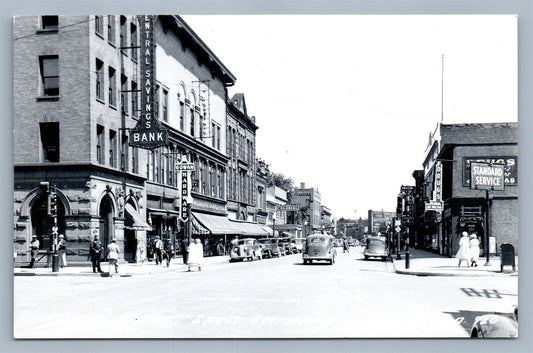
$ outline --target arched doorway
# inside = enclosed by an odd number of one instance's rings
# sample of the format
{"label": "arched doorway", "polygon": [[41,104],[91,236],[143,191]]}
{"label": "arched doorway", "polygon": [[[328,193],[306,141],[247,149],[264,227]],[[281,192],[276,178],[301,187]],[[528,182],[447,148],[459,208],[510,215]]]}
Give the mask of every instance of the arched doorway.
{"label": "arched doorway", "polygon": [[[32,232],[29,236],[36,235],[39,242],[41,250],[49,250],[51,243],[52,228],[54,225],[54,218],[48,215],[47,211],[48,201],[48,193],[43,192],[37,195],[32,203],[30,214],[31,220],[31,226]],[[65,208],[59,197],[57,200],[57,218],[58,234],[64,234],[66,226],[65,221]]]}
{"label": "arched doorway", "polygon": [[114,211],[113,204],[111,198],[106,194],[102,199],[100,205],[99,211],[100,221],[99,232],[101,241],[105,250],[108,245],[114,237],[114,225],[113,221],[114,215]]}

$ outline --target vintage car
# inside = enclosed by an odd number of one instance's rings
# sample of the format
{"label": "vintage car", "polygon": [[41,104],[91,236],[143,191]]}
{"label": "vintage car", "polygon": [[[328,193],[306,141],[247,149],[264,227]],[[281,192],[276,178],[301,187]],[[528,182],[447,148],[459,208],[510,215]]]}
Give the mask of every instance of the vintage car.
{"label": "vintage car", "polygon": [[253,261],[256,259],[262,260],[262,251],[257,239],[247,238],[245,239],[240,239],[233,242],[230,252],[230,262],[238,261],[242,261],[246,259]]}
{"label": "vintage car", "polygon": [[309,235],[306,239],[305,244],[302,256],[304,264],[309,264],[315,261],[327,261],[331,266],[334,262],[335,264],[336,250],[334,247],[334,237],[326,234],[317,233]]}
{"label": "vintage car", "polygon": [[347,238],[348,246],[350,247],[354,247],[355,245],[355,241],[353,237],[352,236],[348,236]]}
{"label": "vintage car", "polygon": [[291,244],[293,251],[293,253],[302,253],[303,251],[303,247],[304,239],[300,238],[295,238],[291,239]]}
{"label": "vintage car", "polygon": [[384,262],[387,258],[388,254],[387,240],[385,237],[377,236],[370,236],[365,239],[365,246],[364,255],[365,261],[372,257],[381,258]]}
{"label": "vintage car", "polygon": [[471,333],[470,337],[482,338],[505,337],[518,337],[518,306],[514,310],[512,318],[507,316],[496,314],[489,314],[476,317],[475,321],[471,329]]}
{"label": "vintage car", "polygon": [[278,257],[282,256],[281,251],[278,242],[278,238],[261,238],[263,239],[258,239],[258,244],[259,242],[262,252],[263,256],[264,256],[271,258],[275,256]]}
{"label": "vintage car", "polygon": [[282,255],[289,255],[293,253],[291,244],[291,240],[290,237],[280,237],[279,239],[278,237],[278,242]]}

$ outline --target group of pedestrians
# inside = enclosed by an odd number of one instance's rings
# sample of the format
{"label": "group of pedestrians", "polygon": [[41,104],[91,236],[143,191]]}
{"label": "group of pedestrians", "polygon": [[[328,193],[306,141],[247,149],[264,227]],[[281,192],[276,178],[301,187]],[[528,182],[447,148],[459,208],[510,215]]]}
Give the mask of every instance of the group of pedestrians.
{"label": "group of pedestrians", "polygon": [[[59,241],[57,245],[57,249],[59,257],[60,263],[60,267],[62,268],[67,266],[66,253],[66,249],[67,243],[65,238],[63,234],[59,234]],[[40,243],[36,235],[33,235],[30,244],[30,254],[31,258],[30,259],[29,268],[34,268],[39,252],[40,247]],[[52,263],[52,256],[53,254],[52,243],[50,243],[50,247],[46,254],[47,256],[47,263],[46,267],[50,267]]]}
{"label": "group of pedestrians", "polygon": [[476,234],[474,233],[469,236],[467,232],[464,231],[461,238],[459,242],[459,249],[455,257],[459,259],[458,267],[461,267],[461,263],[466,260],[467,267],[478,267],[477,261],[479,260],[480,249],[479,245],[479,241]]}

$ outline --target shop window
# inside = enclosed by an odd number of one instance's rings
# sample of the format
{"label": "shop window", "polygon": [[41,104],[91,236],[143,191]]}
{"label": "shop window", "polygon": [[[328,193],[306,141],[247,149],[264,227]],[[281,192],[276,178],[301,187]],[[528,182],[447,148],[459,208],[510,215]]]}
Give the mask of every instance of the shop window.
{"label": "shop window", "polygon": [[44,162],[59,162],[60,160],[59,147],[60,149],[59,130],[59,123],[55,122],[50,123],[40,123],[40,133],[42,152],[42,158]]}

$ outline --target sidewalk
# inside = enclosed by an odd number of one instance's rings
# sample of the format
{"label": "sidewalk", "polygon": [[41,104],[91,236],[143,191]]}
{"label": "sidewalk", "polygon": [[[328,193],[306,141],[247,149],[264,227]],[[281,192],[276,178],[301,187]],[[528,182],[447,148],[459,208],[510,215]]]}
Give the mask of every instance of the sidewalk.
{"label": "sidewalk", "polygon": [[401,252],[401,260],[396,260],[396,254],[392,254],[392,259],[396,273],[400,274],[424,276],[518,276],[518,257],[515,258],[516,270],[514,273],[511,266],[505,266],[504,272],[500,272],[501,261],[499,256],[490,256],[490,262],[491,266],[485,266],[486,261],[486,257],[480,257],[478,263],[478,267],[466,267],[464,260],[459,269],[458,265],[458,261],[455,257],[451,258],[423,250],[417,249],[410,249],[410,266],[406,270],[405,252]]}
{"label": "sidewalk", "polygon": [[[75,263],[63,268],[59,268],[59,272],[53,272],[51,267],[46,268],[42,266],[34,268],[14,267],[14,276],[78,276],[109,277],[109,267],[107,262],[101,262],[102,273],[93,273],[90,261],[86,263]],[[167,268],[165,260],[161,265],[156,265],[154,261],[145,261],[144,265],[139,265],[127,262],[119,263],[119,273],[116,274],[112,271],[113,276],[127,277],[135,275],[145,275],[169,272],[186,272],[188,268],[187,264],[183,264],[183,258],[180,256],[173,259]],[[202,269],[215,265],[229,262],[229,256],[213,256],[209,257],[205,257]]]}

